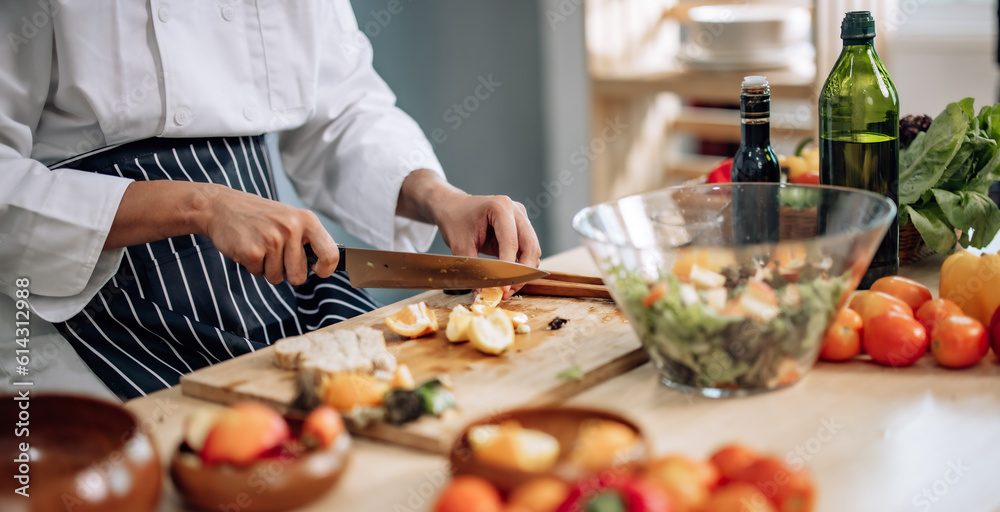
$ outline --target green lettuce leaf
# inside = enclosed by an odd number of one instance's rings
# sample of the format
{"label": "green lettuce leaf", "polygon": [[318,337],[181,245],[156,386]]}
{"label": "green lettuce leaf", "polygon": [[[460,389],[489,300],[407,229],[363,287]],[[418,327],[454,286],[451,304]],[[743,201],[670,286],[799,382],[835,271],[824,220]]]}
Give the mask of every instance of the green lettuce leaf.
{"label": "green lettuce leaf", "polygon": [[[1000,211],[995,204],[988,196],[974,192],[962,191],[957,193],[933,188],[937,203],[948,222],[955,228],[962,230],[962,236],[959,242],[963,247],[970,247],[981,248],[990,243],[1000,227]],[[971,239],[968,235],[972,232]]]}
{"label": "green lettuce leaf", "polygon": [[1000,141],[1000,103],[993,105],[989,105],[982,107],[976,119],[984,136],[996,141]]}
{"label": "green lettuce leaf", "polygon": [[952,227],[948,224],[940,206],[936,202],[916,208],[910,205],[902,205],[907,210],[907,214],[924,241],[932,250],[941,254],[949,254],[954,251],[957,238]]}
{"label": "green lettuce leaf", "polygon": [[974,134],[971,129],[959,150],[949,163],[938,184],[934,188],[956,191],[962,189],[970,179],[975,175],[978,168],[984,164],[983,160],[989,161],[997,151],[997,142],[983,136],[984,132],[977,129]]}
{"label": "green lettuce leaf", "polygon": [[899,192],[899,203],[904,205],[914,203],[924,192],[937,185],[952,159],[961,148],[972,123],[974,115],[972,110],[973,98],[967,98],[961,101],[949,104],[942,113],[936,117],[927,132],[915,138],[911,145],[900,153]]}

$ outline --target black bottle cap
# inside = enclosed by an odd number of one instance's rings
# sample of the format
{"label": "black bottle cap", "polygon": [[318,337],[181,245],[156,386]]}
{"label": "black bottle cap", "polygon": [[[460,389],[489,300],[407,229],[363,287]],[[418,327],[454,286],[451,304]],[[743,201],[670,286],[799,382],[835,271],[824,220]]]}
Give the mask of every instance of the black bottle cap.
{"label": "black bottle cap", "polygon": [[870,11],[854,11],[846,13],[842,22],[841,33],[841,39],[845,40],[854,39],[873,39],[875,36],[875,23]]}

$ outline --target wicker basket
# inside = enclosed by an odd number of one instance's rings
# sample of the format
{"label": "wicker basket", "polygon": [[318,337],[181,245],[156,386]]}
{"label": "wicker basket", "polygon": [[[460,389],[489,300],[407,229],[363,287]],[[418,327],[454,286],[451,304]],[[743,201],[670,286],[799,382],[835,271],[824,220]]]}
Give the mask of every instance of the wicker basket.
{"label": "wicker basket", "polygon": [[926,245],[912,222],[906,222],[908,223],[899,227],[899,235],[898,240],[900,265],[907,265],[916,263],[936,252]]}
{"label": "wicker basket", "polygon": [[779,227],[780,233],[780,240],[802,240],[816,237],[818,233],[817,209],[813,207],[797,210],[790,207],[781,207],[779,215],[780,219]]}

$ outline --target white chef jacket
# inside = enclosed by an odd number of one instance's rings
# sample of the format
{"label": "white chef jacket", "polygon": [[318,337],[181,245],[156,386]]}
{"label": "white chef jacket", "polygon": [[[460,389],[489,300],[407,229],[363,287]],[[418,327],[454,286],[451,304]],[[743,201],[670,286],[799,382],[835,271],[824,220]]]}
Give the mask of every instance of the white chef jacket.
{"label": "white chef jacket", "polygon": [[285,170],[306,204],[340,222],[351,233],[377,247],[396,250],[427,250],[437,228],[395,216],[396,200],[403,180],[410,171],[423,167],[444,174],[423,133],[412,119],[395,106],[395,96],[371,67],[372,49],[359,27],[347,0],[106,0],[100,1],[28,0],[2,3],[0,18],[0,88],[0,291],[13,297],[16,278],[29,277],[31,304],[37,315],[49,321],[64,321],[80,311],[116,271],[124,249],[102,250],[128,179],[68,169],[49,170],[46,166],[93,149],[153,137],[198,137],[248,135],[277,131]]}

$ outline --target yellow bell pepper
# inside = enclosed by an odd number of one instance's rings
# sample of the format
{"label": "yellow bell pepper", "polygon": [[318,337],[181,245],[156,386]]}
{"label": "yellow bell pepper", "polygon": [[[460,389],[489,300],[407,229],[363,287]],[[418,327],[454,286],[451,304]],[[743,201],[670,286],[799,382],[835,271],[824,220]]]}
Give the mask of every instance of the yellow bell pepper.
{"label": "yellow bell pepper", "polygon": [[988,328],[994,312],[1000,305],[1000,254],[986,254],[979,256],[967,251],[959,251],[946,258],[941,268],[939,287],[939,297],[953,301],[962,308],[963,312],[968,316],[975,318]]}

